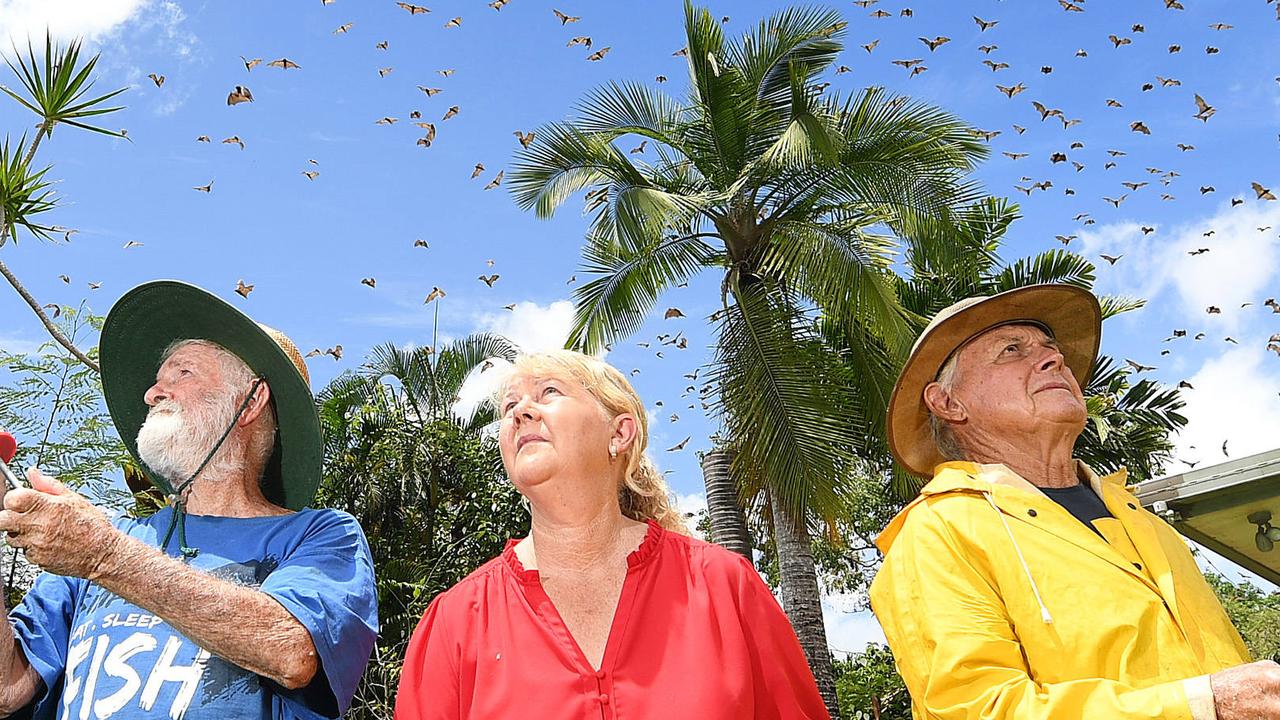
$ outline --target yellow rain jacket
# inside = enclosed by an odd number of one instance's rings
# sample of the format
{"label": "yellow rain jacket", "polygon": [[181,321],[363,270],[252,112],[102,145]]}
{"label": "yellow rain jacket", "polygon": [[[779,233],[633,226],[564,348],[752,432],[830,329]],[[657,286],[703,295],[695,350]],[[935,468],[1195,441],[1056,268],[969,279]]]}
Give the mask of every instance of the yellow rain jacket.
{"label": "yellow rain jacket", "polygon": [[912,698],[916,720],[1126,720],[1130,719],[1213,720],[1215,714],[1208,674],[1249,661],[1249,654],[1177,532],[1143,508],[1124,486],[1124,471],[1102,478],[1078,462],[1080,479],[1090,484],[1114,517],[1096,522],[1106,540],[1006,466],[957,462],[939,465],[934,478],[876,539],[885,560],[870,589],[871,602]]}

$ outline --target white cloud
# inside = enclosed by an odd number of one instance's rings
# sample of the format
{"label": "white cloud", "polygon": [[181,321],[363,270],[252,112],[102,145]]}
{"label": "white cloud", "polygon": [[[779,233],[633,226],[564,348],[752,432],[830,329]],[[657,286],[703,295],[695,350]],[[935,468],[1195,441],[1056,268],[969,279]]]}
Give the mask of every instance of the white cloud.
{"label": "white cloud", "polygon": [[829,647],[841,656],[862,651],[870,643],[887,643],[883,631],[873,614],[868,610],[853,610],[854,607],[860,607],[859,598],[850,594],[835,593],[823,596],[822,605],[824,623]]}
{"label": "white cloud", "polygon": [[[158,91],[147,76],[151,72],[181,75],[190,65],[204,62],[198,53],[199,39],[187,27],[187,16],[180,3],[173,0],[0,0],[0,50],[8,50],[12,41],[24,51],[29,38],[39,54],[44,50],[40,45],[47,30],[58,41],[83,40],[89,46],[111,44],[111,51],[103,54],[98,65],[98,77],[123,77],[126,85],[136,88],[145,86],[149,98],[154,100],[149,109],[158,116],[172,115],[193,96],[194,88],[179,82],[170,82]],[[159,67],[138,67],[136,58],[141,54],[164,57]]]}
{"label": "white cloud", "polygon": [[[151,3],[131,27],[132,45],[141,42],[141,38],[147,38],[152,51],[167,57],[166,68],[180,76],[186,73],[191,65],[204,62],[196,52],[199,42],[198,38],[186,28],[186,14],[180,5],[172,0],[147,0]],[[179,109],[194,95],[195,87],[181,82],[169,83],[157,91],[147,74],[156,68],[143,69],[136,66],[130,52],[112,53],[111,62],[122,63],[130,85],[142,85],[149,96],[155,99],[150,109],[158,116],[170,116]]]}
{"label": "white cloud", "polygon": [[516,303],[514,310],[497,313],[484,313],[478,319],[478,330],[499,334],[507,338],[526,352],[536,352],[563,348],[573,324],[573,304],[568,300],[559,300],[545,306],[529,301]]}
{"label": "white cloud", "polygon": [[1280,375],[1276,371],[1276,358],[1263,348],[1251,345],[1233,349],[1208,360],[1187,380],[1194,388],[1181,393],[1187,405],[1182,412],[1190,421],[1176,439],[1176,457],[1208,465],[1226,460],[1221,451],[1223,440],[1228,441],[1227,449],[1229,457],[1236,458],[1273,449],[1280,434]]}
{"label": "white cloud", "polygon": [[[528,301],[517,303],[513,311],[505,311],[501,314],[485,313],[478,317],[476,331],[493,333],[504,336],[524,352],[536,352],[563,348],[572,327],[573,317],[573,307],[570,301],[556,301],[546,306]],[[459,394],[459,401],[454,407],[454,412],[462,416],[469,415],[477,405],[495,391],[503,376],[502,369],[504,362],[498,360],[495,367],[483,372],[474,370],[463,385]]]}
{"label": "white cloud", "polygon": [[[1164,369],[1166,381],[1185,378],[1193,387],[1182,391],[1188,424],[1175,439],[1175,458],[1208,465],[1272,449],[1280,432],[1280,375],[1276,374],[1277,358],[1265,349],[1267,338],[1274,330],[1271,311],[1260,306],[1266,297],[1277,295],[1274,281],[1280,270],[1280,203],[1255,200],[1253,190],[1245,187],[1239,194],[1245,203],[1234,207],[1225,201],[1212,215],[1170,227],[1151,222],[1122,222],[1081,232],[1083,251],[1092,258],[1101,253],[1125,256],[1112,267],[1102,266],[1098,286],[1100,292],[1141,296],[1149,301],[1148,309],[1132,315],[1129,322],[1158,322],[1170,327],[1205,331],[1205,344],[1187,348],[1190,338],[1178,341],[1182,348]],[[1239,345],[1221,345],[1225,336],[1231,336]],[[1220,314],[1207,314],[1209,305],[1220,309]],[[1227,456],[1222,455],[1223,440],[1227,441]],[[1174,463],[1170,470],[1182,470],[1181,464]],[[1209,252],[1188,255],[1205,247]],[[1143,225],[1155,231],[1143,234]]]}
{"label": "white cloud", "polygon": [[160,3],[159,11],[154,15],[155,23],[159,25],[164,34],[165,46],[180,59],[186,59],[191,56],[197,43],[197,39],[195,35],[185,29],[184,24],[186,16],[180,5],[172,0],[165,0]]}
{"label": "white cloud", "polygon": [[[1163,293],[1172,293],[1186,317],[1204,318],[1209,305],[1222,309],[1214,321],[1230,334],[1243,322],[1242,302],[1260,303],[1259,295],[1269,291],[1280,266],[1280,250],[1275,239],[1280,235],[1280,202],[1248,201],[1237,208],[1224,203],[1213,216],[1170,228],[1154,222],[1122,222],[1080,232],[1083,253],[1097,263],[1098,254],[1124,255],[1113,267],[1103,265],[1097,285],[1099,292],[1134,295],[1156,302]],[[1208,247],[1208,252],[1192,256],[1187,253]],[[1143,225],[1156,230],[1143,234]],[[1252,189],[1246,189],[1247,197],[1253,197]]]}
{"label": "white cloud", "polygon": [[696,527],[699,516],[707,511],[707,501],[704,493],[676,494],[676,507],[679,512],[686,515],[692,513],[693,517],[688,519],[690,529],[694,537],[700,540],[707,540]]}
{"label": "white cloud", "polygon": [[77,37],[93,39],[114,30],[150,4],[151,0],[0,0],[0,46],[8,46],[11,40],[23,46],[29,36],[34,43],[43,38],[47,29],[56,38],[65,40]]}

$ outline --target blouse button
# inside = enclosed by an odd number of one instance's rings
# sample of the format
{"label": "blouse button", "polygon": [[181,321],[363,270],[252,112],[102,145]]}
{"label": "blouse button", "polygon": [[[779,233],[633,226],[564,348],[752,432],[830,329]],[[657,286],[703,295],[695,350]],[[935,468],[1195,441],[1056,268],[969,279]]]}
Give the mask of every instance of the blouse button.
{"label": "blouse button", "polygon": [[1135,504],[1131,502],[1126,504],[1131,510],[1135,510],[1137,509]]}
{"label": "blouse button", "polygon": [[1037,511],[1034,509],[1028,509],[1027,513],[1030,517],[1034,517],[1033,518],[1037,516]]}
{"label": "blouse button", "polygon": [[609,702],[609,695],[606,693],[601,693],[600,698],[601,703],[607,705]]}

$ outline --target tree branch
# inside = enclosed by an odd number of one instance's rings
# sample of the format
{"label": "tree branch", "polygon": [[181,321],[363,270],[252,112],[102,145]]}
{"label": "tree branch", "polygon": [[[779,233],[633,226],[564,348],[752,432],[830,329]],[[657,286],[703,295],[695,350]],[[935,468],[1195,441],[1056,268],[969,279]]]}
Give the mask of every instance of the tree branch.
{"label": "tree branch", "polygon": [[25,288],[4,262],[0,260],[0,272],[32,309],[54,339],[80,361],[97,373],[101,373],[100,366],[77,348],[61,331],[46,314],[40,304]]}
{"label": "tree branch", "polygon": [[29,167],[40,144],[44,136],[51,134],[52,127],[56,122],[45,119],[38,127],[36,134],[30,147],[24,159],[24,166]]}

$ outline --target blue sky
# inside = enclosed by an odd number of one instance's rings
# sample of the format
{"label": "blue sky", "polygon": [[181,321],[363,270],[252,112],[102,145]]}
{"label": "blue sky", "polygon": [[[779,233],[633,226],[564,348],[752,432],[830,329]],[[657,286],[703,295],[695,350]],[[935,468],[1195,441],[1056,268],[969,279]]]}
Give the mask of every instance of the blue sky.
{"label": "blue sky", "polygon": [[[358,363],[375,343],[432,344],[433,307],[422,302],[434,285],[443,288],[439,330],[445,339],[493,329],[535,346],[559,343],[567,327],[585,220],[577,198],[546,222],[516,207],[505,187],[483,190],[519,147],[514,133],[567,117],[586,91],[613,78],[648,82],[680,97],[687,90],[681,3],[669,0],[639,3],[513,0],[496,12],[480,0],[429,2],[430,13],[411,16],[390,0],[172,2],[159,0],[0,0],[0,36],[40,34],[47,24],[62,36],[83,35],[101,56],[98,90],[129,87],[108,126],[128,128],[128,142],[62,128],[40,149],[64,200],[50,220],[79,232],[58,246],[25,238],[3,249],[5,260],[42,302],[88,303],[99,314],[136,283],[168,276],[206,286],[310,349],[343,344],[344,359],[311,358],[313,388]],[[1265,348],[1280,322],[1262,300],[1278,294],[1280,203],[1257,200],[1251,182],[1280,191],[1280,67],[1273,52],[1280,30],[1274,2],[1183,0],[1184,10],[1166,9],[1163,0],[1078,3],[1086,12],[1065,12],[1056,0],[882,1],[869,7],[826,1],[849,21],[847,44],[827,92],[849,93],[872,84],[937,105],[996,135],[976,180],[1021,204],[1024,217],[1010,229],[1009,259],[1060,246],[1053,236],[1077,235],[1070,245],[1098,262],[1100,290],[1149,298],[1148,308],[1107,323],[1103,352],[1157,366],[1154,376],[1166,382],[1188,381],[1189,427],[1179,440],[1178,457],[1208,465],[1220,460],[1224,438],[1232,458],[1272,448],[1280,430],[1280,359]],[[653,409],[653,455],[687,505],[696,506],[703,490],[695,452],[706,449],[715,426],[683,394],[687,374],[710,359],[706,318],[719,304],[717,279],[708,276],[661,299],[655,319],[610,354]],[[21,350],[45,339],[36,320],[12,291],[0,291],[1,347]],[[722,0],[709,6],[733,36],[780,7],[780,3]],[[17,104],[0,97],[0,127],[15,136],[34,122]],[[659,334],[681,331],[691,340],[686,351],[639,347]],[[418,147],[410,113],[417,110],[438,129],[431,148]],[[228,108],[225,98],[235,85],[248,86],[256,101]],[[1043,122],[1033,100],[1081,121],[1068,129],[1052,115]],[[1197,93],[1217,110],[1205,123],[1195,118]],[[917,59],[929,69],[913,76],[890,61]],[[240,279],[256,287],[247,300],[232,292]],[[581,34],[592,37],[592,50],[565,45]],[[280,57],[301,65],[296,71],[265,66]],[[995,87],[1020,84],[1027,90],[1009,99]],[[1027,195],[1015,189],[1046,180],[1053,186]],[[667,307],[680,307],[686,319],[661,320]],[[1165,344],[1173,328],[1187,328],[1190,337]],[[951,39],[931,52],[919,37]],[[562,26],[552,8],[582,19]],[[611,51],[598,63],[585,58],[605,46]],[[265,62],[246,72],[240,56]],[[982,32],[973,17],[999,23]],[[500,274],[492,289],[476,277]],[[1123,255],[1113,268],[1098,254]],[[995,73],[982,60],[1009,64]],[[442,89],[428,98],[416,86]],[[685,450],[665,451],[689,436]],[[159,89],[146,75],[165,75]],[[210,194],[191,189],[213,181]],[[220,142],[235,135],[245,147]],[[1137,120],[1152,134],[1131,131]]]}

